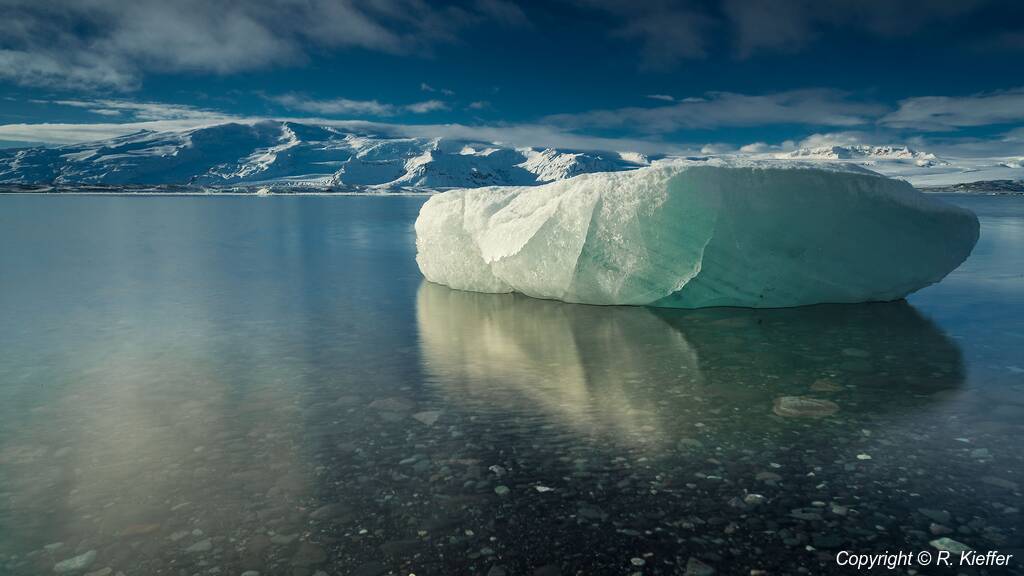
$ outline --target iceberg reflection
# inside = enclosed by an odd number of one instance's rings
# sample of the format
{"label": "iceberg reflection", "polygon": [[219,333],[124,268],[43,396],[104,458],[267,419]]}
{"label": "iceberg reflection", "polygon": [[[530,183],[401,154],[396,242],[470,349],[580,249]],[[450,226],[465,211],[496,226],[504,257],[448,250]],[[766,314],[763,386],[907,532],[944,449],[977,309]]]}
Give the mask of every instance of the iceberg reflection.
{"label": "iceberg reflection", "polygon": [[681,310],[575,305],[514,295],[463,292],[424,282],[418,294],[417,316],[425,366],[432,384],[451,401],[479,414],[521,419],[543,419],[549,424],[569,427],[574,434],[610,434],[616,441],[658,444],[713,430],[751,431],[762,426],[790,426],[797,422],[771,415],[773,399],[788,395],[816,397],[835,401],[842,407],[836,418],[852,422],[863,416],[928,406],[960,386],[965,378],[960,348],[906,302],[862,305],[836,305],[774,310],[728,309]]}

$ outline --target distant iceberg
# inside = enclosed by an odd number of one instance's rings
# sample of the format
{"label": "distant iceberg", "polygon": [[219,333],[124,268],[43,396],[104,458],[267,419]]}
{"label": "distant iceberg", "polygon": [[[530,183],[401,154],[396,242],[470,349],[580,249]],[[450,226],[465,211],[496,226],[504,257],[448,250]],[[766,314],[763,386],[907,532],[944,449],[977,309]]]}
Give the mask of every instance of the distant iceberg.
{"label": "distant iceberg", "polygon": [[784,307],[813,304],[896,300],[942,279],[968,257],[978,238],[979,224],[974,213],[921,194],[908,184],[854,166],[786,161],[710,161],[665,164],[628,172],[587,174],[537,187],[496,187],[454,190],[434,196],[425,203],[415,224],[419,267],[427,280],[461,290],[498,293],[515,291],[529,296],[580,303],[692,308],[715,306]]}

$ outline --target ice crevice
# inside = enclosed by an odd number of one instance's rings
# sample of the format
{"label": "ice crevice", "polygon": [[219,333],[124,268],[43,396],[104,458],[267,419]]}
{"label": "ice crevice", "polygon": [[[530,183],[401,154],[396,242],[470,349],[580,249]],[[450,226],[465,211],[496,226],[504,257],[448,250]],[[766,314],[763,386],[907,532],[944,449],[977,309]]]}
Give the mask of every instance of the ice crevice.
{"label": "ice crevice", "polygon": [[857,302],[895,299],[940,280],[968,256],[978,237],[978,221],[972,213],[921,194],[904,181],[890,179],[858,167],[821,165],[798,162],[711,161],[674,163],[627,172],[587,174],[538,187],[498,187],[454,190],[434,196],[424,204],[416,223],[417,263],[427,280],[458,289],[482,292],[518,292],[534,297],[592,304],[624,304],[691,308],[709,306],[783,307],[826,302]]}

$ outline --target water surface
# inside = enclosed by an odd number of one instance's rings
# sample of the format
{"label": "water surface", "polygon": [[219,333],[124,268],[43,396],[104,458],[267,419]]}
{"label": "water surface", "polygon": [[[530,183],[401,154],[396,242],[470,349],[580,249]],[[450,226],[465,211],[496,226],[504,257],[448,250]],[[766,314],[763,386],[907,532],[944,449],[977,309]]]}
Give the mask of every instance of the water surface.
{"label": "water surface", "polygon": [[[711,565],[720,573],[842,573],[834,564],[835,551],[922,550],[941,534],[978,549],[1024,554],[1020,512],[1024,418],[1024,198],[947,196],[980,214],[983,234],[972,258],[942,283],[897,303],[772,310],[712,309],[693,311],[571,305],[516,296],[461,293],[423,283],[415,265],[412,227],[422,197],[7,197],[0,206],[0,574],[42,574],[71,566],[104,574],[358,574],[677,574]],[[772,409],[783,396],[811,397],[834,413],[817,417],[781,416]]]}

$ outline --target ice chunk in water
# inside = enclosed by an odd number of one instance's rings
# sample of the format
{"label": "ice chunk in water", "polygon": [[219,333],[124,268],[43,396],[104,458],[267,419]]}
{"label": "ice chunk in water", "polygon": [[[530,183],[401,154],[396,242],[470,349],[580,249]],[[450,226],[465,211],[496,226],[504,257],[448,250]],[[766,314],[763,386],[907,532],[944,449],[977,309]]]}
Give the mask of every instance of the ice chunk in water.
{"label": "ice chunk in water", "polygon": [[969,255],[978,237],[979,225],[973,213],[917,192],[909,184],[854,167],[812,165],[798,162],[678,162],[629,172],[588,174],[538,187],[497,187],[455,190],[436,195],[425,203],[416,222],[417,262],[427,280],[458,289],[482,292],[518,292],[534,297],[593,304],[624,304],[690,308],[710,306],[780,307],[830,302],[888,301],[899,298],[942,279]]}

